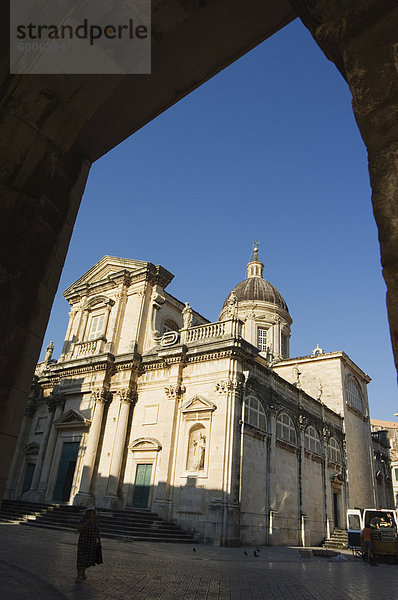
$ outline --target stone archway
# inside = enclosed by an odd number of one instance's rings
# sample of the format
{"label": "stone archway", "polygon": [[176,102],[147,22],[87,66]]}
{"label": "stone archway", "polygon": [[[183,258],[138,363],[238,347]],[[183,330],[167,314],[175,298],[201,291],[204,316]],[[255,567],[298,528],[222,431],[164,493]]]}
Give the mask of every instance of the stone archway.
{"label": "stone archway", "polygon": [[[267,0],[232,0],[204,1],[153,0],[152,76],[11,76],[8,72],[8,3],[2,6],[1,33],[1,99],[2,134],[0,140],[2,211],[2,250],[0,258],[0,450],[3,458],[0,476],[0,498],[3,493],[31,380],[90,166],[94,161],[212,76],[299,15],[327,56],[336,64],[352,90],[354,112],[368,152],[374,211],[379,231],[383,272],[388,288],[387,301],[394,352],[398,356],[398,220],[396,206],[398,141],[396,55],[397,9],[393,0],[360,0],[354,4],[348,0],[332,5],[326,0],[283,0],[277,3]],[[179,69],[170,69],[169,64],[179,64]]]}

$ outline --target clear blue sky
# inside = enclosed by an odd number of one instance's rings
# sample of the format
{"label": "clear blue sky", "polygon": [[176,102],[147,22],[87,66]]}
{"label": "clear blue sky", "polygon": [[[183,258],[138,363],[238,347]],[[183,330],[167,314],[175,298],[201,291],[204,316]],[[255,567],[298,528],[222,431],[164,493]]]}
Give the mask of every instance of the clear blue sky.
{"label": "clear blue sky", "polygon": [[366,152],[352,113],[350,90],[333,64],[328,61],[298,19],[209,81],[94,164],[87,185],[43,346],[54,340],[56,358],[60,354],[68,320],[69,306],[60,293],[106,254],[149,261],[162,265],[176,275],[168,290],[182,301],[189,301],[203,316],[216,321],[224,300],[234,286],[245,277],[253,241],[260,241],[260,257],[265,265],[264,276],[280,290],[293,318],[291,356],[309,355],[318,343],[325,351],[344,350],[373,380],[368,388],[372,417],[391,420],[398,409],[396,382],[385,304],[386,289],[381,271],[377,231],[372,212]]}

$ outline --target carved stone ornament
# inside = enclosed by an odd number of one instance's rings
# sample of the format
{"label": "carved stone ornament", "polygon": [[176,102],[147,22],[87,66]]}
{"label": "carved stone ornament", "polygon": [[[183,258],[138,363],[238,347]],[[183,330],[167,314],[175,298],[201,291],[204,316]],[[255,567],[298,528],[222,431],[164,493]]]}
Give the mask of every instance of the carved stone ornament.
{"label": "carved stone ornament", "polygon": [[49,411],[53,411],[59,406],[63,406],[65,402],[66,398],[65,394],[58,392],[52,392],[49,397],[46,398],[46,401],[47,407]]}
{"label": "carved stone ornament", "polygon": [[112,393],[108,390],[101,388],[102,389],[97,389],[92,391],[91,395],[95,402],[97,403],[104,404],[111,401],[112,399]]}
{"label": "carved stone ornament", "polygon": [[135,389],[131,388],[124,388],[126,389],[121,389],[116,392],[119,397],[120,402],[123,403],[130,404],[134,402],[137,398],[137,393]]}
{"label": "carved stone ornament", "polygon": [[234,389],[234,385],[233,381],[229,380],[222,380],[224,381],[217,382],[215,385],[215,390],[221,394],[226,393],[231,390]]}
{"label": "carved stone ornament", "polygon": [[326,427],[323,427],[322,430],[322,435],[327,439],[329,438],[331,434],[330,430]]}
{"label": "carved stone ornament", "polygon": [[152,302],[153,302],[155,306],[156,304],[159,309],[161,305],[165,303],[165,298],[161,295],[155,290],[153,290],[152,295]]}
{"label": "carved stone ornament", "polygon": [[298,420],[299,426],[301,430],[304,430],[306,426],[307,422],[307,417],[304,415],[299,415]]}
{"label": "carved stone ornament", "polygon": [[165,386],[164,390],[168,398],[172,399],[179,398],[184,394],[186,390],[185,386],[178,386],[168,385],[170,386]]}
{"label": "carved stone ornament", "polygon": [[170,331],[165,333],[164,333],[161,339],[161,346],[164,347],[168,347],[173,345],[177,343],[179,338],[179,332],[175,331]]}

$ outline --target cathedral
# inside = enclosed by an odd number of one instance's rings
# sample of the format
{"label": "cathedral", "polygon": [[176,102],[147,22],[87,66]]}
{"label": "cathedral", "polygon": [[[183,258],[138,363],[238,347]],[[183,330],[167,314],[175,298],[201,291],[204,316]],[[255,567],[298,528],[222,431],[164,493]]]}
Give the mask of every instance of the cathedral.
{"label": "cathedral", "polygon": [[71,308],[63,350],[56,361],[50,344],[44,362],[38,363],[4,498],[85,506],[91,503],[102,509],[138,508],[151,510],[166,520],[173,521],[203,541],[214,545],[265,544],[317,545],[337,527],[345,528],[345,510],[349,507],[374,507],[376,502],[367,390],[370,379],[343,351],[325,352],[317,346],[309,356],[291,357],[289,352],[292,320],[286,302],[278,290],[262,277],[264,268],[256,248],[247,268],[247,278],[236,285],[225,300],[217,322],[211,322],[165,290],[174,276],[163,267],[149,262],[105,256],[63,293]]}

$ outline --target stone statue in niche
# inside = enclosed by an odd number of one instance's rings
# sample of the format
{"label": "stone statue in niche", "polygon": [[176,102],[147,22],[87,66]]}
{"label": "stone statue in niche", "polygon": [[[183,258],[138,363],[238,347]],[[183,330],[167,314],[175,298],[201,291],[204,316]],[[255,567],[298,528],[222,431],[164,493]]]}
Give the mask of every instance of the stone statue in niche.
{"label": "stone statue in niche", "polygon": [[202,427],[197,429],[192,430],[189,437],[188,449],[187,466],[187,470],[192,471],[200,471],[204,470],[206,447],[206,437],[204,433],[204,428]]}
{"label": "stone statue in niche", "polygon": [[193,312],[191,307],[187,301],[184,308],[182,311],[183,323],[183,329],[187,329],[191,326],[193,318]]}

